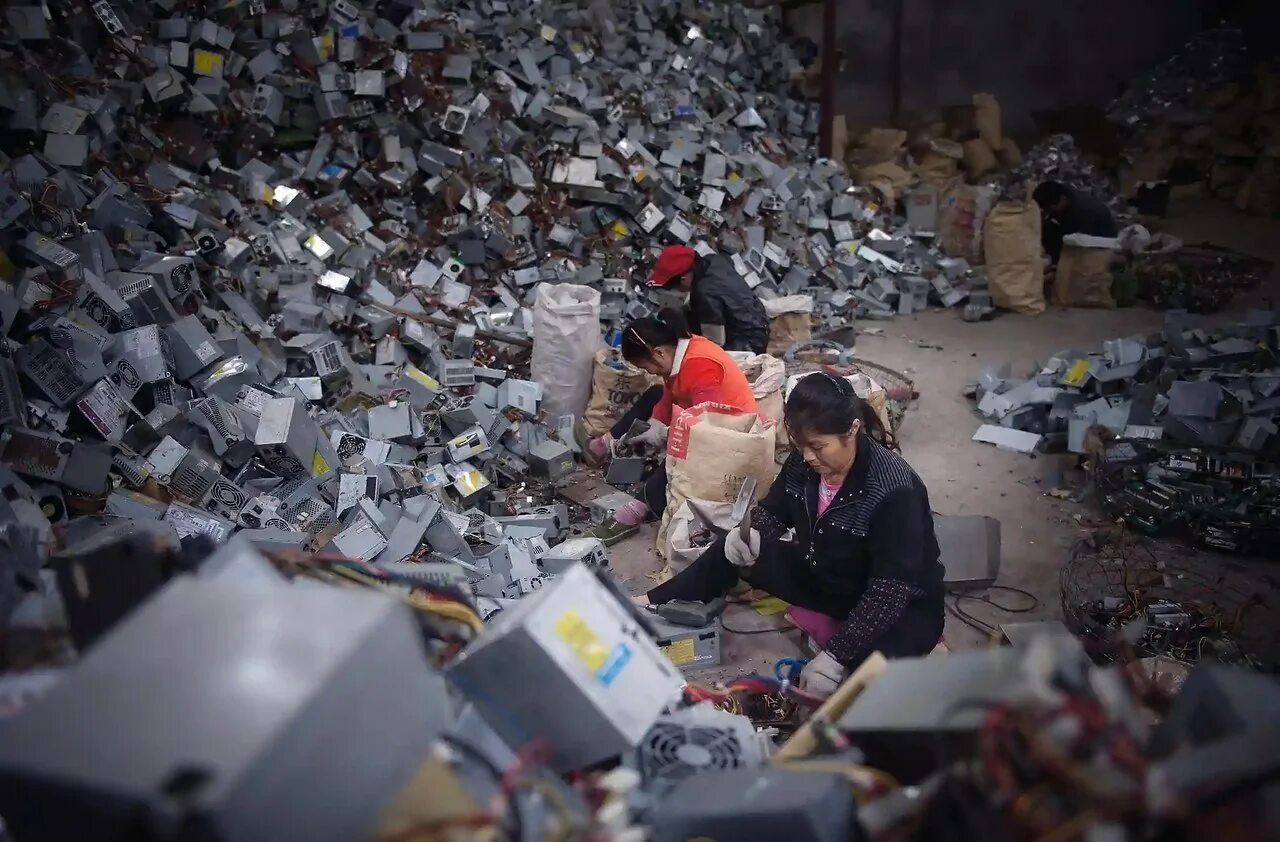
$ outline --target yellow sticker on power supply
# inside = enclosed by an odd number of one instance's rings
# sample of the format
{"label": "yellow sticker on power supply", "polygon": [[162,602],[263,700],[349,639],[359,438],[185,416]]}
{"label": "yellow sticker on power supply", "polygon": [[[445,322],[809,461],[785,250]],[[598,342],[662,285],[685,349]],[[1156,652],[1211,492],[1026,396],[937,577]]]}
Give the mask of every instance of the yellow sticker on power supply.
{"label": "yellow sticker on power supply", "polygon": [[1072,386],[1078,386],[1082,383],[1090,368],[1090,362],[1086,359],[1079,359],[1068,370],[1063,379],[1063,383]]}
{"label": "yellow sticker on power supply", "polygon": [[594,673],[601,668],[609,654],[609,650],[576,610],[567,610],[556,622],[554,628],[556,633],[570,648],[590,671]]}
{"label": "yellow sticker on power supply", "polygon": [[409,363],[404,372],[409,377],[433,392],[439,392],[442,388],[437,380]]}
{"label": "yellow sticker on power supply", "polygon": [[313,457],[311,469],[313,476],[320,476],[329,472],[330,467],[318,451],[313,453]]}
{"label": "yellow sticker on power supply", "polygon": [[627,226],[620,221],[615,221],[612,226],[612,231],[618,236],[626,236],[629,232]]}
{"label": "yellow sticker on power supply", "polygon": [[199,75],[213,77],[221,77],[224,58],[220,53],[199,49],[195,49],[193,55],[193,71]]}
{"label": "yellow sticker on power supply", "polygon": [[681,640],[673,641],[662,647],[665,655],[675,666],[681,666],[692,662],[696,659],[694,641],[691,637]]}

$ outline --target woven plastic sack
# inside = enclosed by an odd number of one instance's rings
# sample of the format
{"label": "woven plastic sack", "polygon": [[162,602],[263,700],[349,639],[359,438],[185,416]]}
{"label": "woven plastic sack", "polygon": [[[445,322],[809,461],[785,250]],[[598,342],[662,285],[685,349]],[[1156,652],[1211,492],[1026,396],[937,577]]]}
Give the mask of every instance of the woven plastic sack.
{"label": "woven plastic sack", "polygon": [[666,467],[668,479],[666,509],[658,532],[657,549],[660,555],[666,551],[671,520],[686,500],[691,499],[733,503],[743,482],[749,476],[757,480],[757,499],[766,493],[776,474],[777,467],[774,458],[775,422],[753,412],[747,412],[722,404],[704,403],[678,413],[669,428]]}
{"label": "woven plastic sack", "polygon": [[542,386],[543,396],[542,407],[548,415],[582,415],[590,399],[594,356],[600,345],[600,292],[585,286],[543,283],[538,286],[533,311],[533,347],[531,361],[531,379]]}
{"label": "woven plastic sack", "polygon": [[614,349],[601,349],[595,353],[591,384],[591,394],[583,419],[587,433],[592,437],[603,435],[615,424],[645,391],[654,386],[661,385],[661,379],[629,364]]}
{"label": "woven plastic sack", "polygon": [[[694,536],[704,531],[704,526],[685,500],[672,517],[668,531],[665,550],[662,554],[668,563],[663,574],[677,575],[688,567],[707,549],[707,545],[694,542]],[[714,520],[714,526],[726,530],[735,526],[731,518],[733,503],[698,500],[699,508]]]}
{"label": "woven plastic sack", "polygon": [[730,356],[739,366],[751,387],[760,413],[766,418],[776,422],[776,450],[785,450],[789,448],[789,441],[782,420],[784,406],[783,391],[786,381],[786,364],[781,360],[769,355],[755,355],[745,352],[730,352]]}

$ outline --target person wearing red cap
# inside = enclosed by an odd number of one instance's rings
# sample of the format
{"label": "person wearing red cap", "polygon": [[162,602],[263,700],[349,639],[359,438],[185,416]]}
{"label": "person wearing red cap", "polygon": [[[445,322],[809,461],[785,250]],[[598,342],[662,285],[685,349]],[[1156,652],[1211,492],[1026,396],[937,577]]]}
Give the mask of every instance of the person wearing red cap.
{"label": "person wearing red cap", "polygon": [[689,322],[693,331],[709,339],[729,351],[748,351],[758,354],[766,353],[769,333],[769,321],[761,301],[738,273],[730,259],[720,254],[701,256],[688,246],[672,245],[664,248],[657,260],[649,279],[649,285],[686,292],[689,296]]}

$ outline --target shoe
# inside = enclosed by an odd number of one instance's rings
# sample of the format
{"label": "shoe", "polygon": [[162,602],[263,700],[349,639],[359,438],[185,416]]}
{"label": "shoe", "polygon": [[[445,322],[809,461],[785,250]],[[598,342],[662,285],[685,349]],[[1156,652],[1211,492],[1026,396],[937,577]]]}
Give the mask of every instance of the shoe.
{"label": "shoe", "polygon": [[617,543],[634,534],[639,530],[639,525],[624,525],[612,517],[610,517],[592,531],[592,536],[597,538],[603,542],[605,546],[610,547]]}
{"label": "shoe", "polygon": [[[596,443],[605,440],[604,437],[590,438],[583,421],[579,420],[574,427],[574,435],[576,444],[585,464],[593,468],[599,467],[607,460],[601,456],[600,447]],[[603,449],[603,456],[607,456],[608,452],[607,442]]]}

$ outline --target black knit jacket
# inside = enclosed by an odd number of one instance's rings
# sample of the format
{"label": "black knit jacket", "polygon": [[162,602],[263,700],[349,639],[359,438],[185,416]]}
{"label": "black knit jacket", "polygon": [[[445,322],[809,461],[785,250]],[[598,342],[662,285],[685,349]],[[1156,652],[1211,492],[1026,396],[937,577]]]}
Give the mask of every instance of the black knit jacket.
{"label": "black knit jacket", "polygon": [[795,529],[794,545],[805,549],[798,563],[808,564],[824,590],[851,606],[848,619],[825,650],[844,665],[857,664],[876,649],[889,656],[926,655],[942,635],[944,604],[943,574],[927,490],[908,462],[864,434],[859,436],[857,457],[838,494],[820,518],[817,513],[819,475],[808,466],[798,452],[792,452],[769,493],[752,512],[752,524],[766,540],[779,540],[788,529]]}

